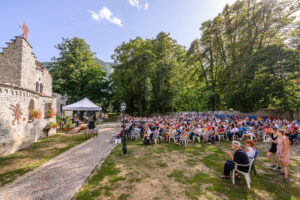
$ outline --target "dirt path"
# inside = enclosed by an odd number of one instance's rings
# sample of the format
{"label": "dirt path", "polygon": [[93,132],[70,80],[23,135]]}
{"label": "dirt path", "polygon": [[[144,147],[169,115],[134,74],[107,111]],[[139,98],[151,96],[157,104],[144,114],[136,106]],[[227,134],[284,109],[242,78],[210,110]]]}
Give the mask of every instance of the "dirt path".
{"label": "dirt path", "polygon": [[63,153],[41,166],[19,178],[12,183],[0,188],[0,200],[39,200],[43,199],[52,200],[67,200],[72,198],[73,196],[81,186],[87,177],[91,172],[110,152],[115,145],[115,144],[107,142],[113,133],[116,133],[120,127],[120,123],[109,123],[102,126],[99,135],[96,139],[91,139]]}

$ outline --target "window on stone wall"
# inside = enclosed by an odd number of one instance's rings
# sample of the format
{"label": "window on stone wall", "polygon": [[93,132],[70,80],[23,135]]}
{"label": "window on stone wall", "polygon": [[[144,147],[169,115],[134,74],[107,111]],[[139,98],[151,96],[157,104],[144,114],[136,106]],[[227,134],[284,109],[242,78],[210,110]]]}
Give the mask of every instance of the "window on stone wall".
{"label": "window on stone wall", "polygon": [[40,93],[43,93],[43,84],[41,82],[40,87]]}
{"label": "window on stone wall", "polygon": [[39,92],[39,84],[40,83],[36,82],[36,92]]}
{"label": "window on stone wall", "polygon": [[45,118],[49,118],[48,113],[48,112],[52,107],[52,103],[46,103],[45,106]]}
{"label": "window on stone wall", "polygon": [[29,122],[33,121],[30,116],[30,113],[33,109],[34,111],[34,100],[30,100],[29,107],[28,111],[29,110],[28,118],[29,120],[28,119]]}

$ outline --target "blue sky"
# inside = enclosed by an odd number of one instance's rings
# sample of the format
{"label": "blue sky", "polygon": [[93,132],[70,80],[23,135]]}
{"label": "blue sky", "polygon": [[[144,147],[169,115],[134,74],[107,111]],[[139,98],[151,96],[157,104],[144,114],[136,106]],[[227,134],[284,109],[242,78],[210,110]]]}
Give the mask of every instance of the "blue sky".
{"label": "blue sky", "polygon": [[61,37],[70,38],[76,36],[82,38],[91,46],[91,50],[101,59],[105,61],[111,61],[110,56],[113,54],[115,47],[119,46],[122,42],[139,36],[143,38],[153,38],[161,31],[168,32],[180,44],[188,47],[193,40],[201,35],[199,29],[202,22],[206,20],[211,19],[221,12],[226,3],[231,3],[235,1],[231,0],[0,0],[0,47],[6,47],[5,42],[8,42],[17,35],[22,35],[22,30],[18,27],[25,21],[29,28],[28,39],[38,60],[42,62],[49,61],[54,56],[58,56],[58,51],[54,46],[61,42]]}

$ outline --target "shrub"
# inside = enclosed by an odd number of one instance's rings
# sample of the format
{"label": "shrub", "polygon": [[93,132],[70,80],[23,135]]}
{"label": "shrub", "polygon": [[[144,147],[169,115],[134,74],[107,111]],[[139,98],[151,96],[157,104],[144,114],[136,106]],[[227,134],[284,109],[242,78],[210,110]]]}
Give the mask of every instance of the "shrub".
{"label": "shrub", "polygon": [[64,126],[64,128],[71,128],[73,125],[73,123],[71,119],[66,119]]}
{"label": "shrub", "polygon": [[121,114],[119,113],[108,113],[108,117],[120,116],[119,115]]}
{"label": "shrub", "polygon": [[61,117],[58,115],[56,115],[56,122],[59,123],[61,122]]}

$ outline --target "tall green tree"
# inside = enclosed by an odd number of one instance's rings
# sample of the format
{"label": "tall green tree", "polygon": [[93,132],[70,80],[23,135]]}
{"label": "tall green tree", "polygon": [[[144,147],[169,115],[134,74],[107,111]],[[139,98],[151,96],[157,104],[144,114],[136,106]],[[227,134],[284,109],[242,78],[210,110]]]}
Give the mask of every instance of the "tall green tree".
{"label": "tall green tree", "polygon": [[163,112],[172,111],[174,108],[174,101],[177,90],[176,84],[173,82],[178,79],[178,71],[181,66],[183,56],[185,52],[182,46],[178,45],[175,40],[171,38],[167,33],[160,32],[155,39],[148,39],[144,40],[138,37],[135,39],[121,45],[115,49],[115,53],[112,57],[115,63],[114,70],[112,77],[114,84],[115,95],[114,102],[115,107],[117,108],[122,100],[126,101],[129,113],[142,115],[157,112]]}
{"label": "tall green tree", "polygon": [[151,107],[151,111],[156,112],[165,112],[170,111],[174,109],[174,103],[173,101],[175,96],[178,91],[174,81],[178,76],[179,71],[182,66],[182,58],[185,52],[182,46],[178,45],[176,41],[167,34],[161,31],[153,41],[152,39],[152,51],[155,55],[154,66],[151,71],[152,96]]}
{"label": "tall green tree", "polygon": [[[206,87],[201,86],[203,91],[206,95],[201,99],[206,98],[207,109],[225,109],[232,108],[247,111],[254,110],[260,104],[263,106],[271,106],[260,102],[256,102],[255,96],[249,96],[248,88],[253,84],[252,80],[246,79],[243,73],[249,65],[249,59],[257,52],[271,45],[283,45],[289,41],[294,47],[297,40],[297,28],[293,29],[295,22],[295,13],[299,10],[300,6],[299,1],[291,0],[269,0],[265,1],[247,0],[237,0],[232,6],[226,5],[222,13],[221,13],[212,20],[205,21],[200,28],[202,34],[200,39],[196,39],[191,45],[187,54],[188,65],[194,69],[189,72],[194,74],[195,80],[202,80]],[[262,91],[263,96],[267,94]],[[198,87],[195,83],[195,87]]]}
{"label": "tall green tree", "polygon": [[95,60],[94,53],[90,49],[89,45],[82,39],[75,37],[70,39],[66,38],[63,38],[61,43],[55,47],[60,51],[58,58],[53,58],[50,67],[50,71],[53,78],[53,91],[63,94],[67,94],[69,98],[68,100],[70,104],[70,102],[74,102],[86,97],[97,103],[103,103],[103,101],[107,101],[109,85],[108,81],[105,77],[105,73],[102,66],[98,64]]}
{"label": "tall green tree", "polygon": [[118,109],[121,102],[124,101],[127,103],[127,109],[129,113],[142,115],[147,111],[147,107],[149,107],[149,92],[151,88],[149,76],[152,68],[155,55],[151,51],[151,40],[143,40],[138,37],[137,38],[121,45],[115,49],[115,53],[112,57],[115,63],[114,70],[112,77],[114,83],[115,93],[114,102],[115,108]]}

